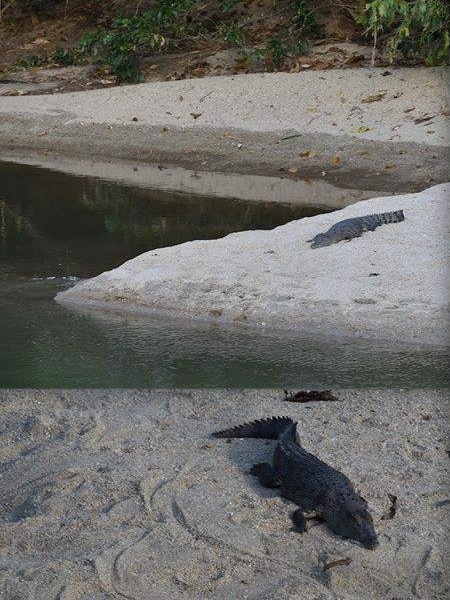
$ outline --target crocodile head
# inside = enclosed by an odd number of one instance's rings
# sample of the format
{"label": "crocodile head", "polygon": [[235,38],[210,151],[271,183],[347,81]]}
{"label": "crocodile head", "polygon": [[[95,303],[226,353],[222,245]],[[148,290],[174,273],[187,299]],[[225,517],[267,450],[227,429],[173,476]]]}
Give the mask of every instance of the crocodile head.
{"label": "crocodile head", "polygon": [[340,505],[339,508],[328,521],[330,528],[337,534],[357,541],[365,547],[369,549],[374,549],[378,543],[377,535],[375,531],[372,518],[368,510],[366,501],[360,497],[355,498],[347,498],[345,502]]}
{"label": "crocodile head", "polygon": [[311,248],[315,248],[328,246],[332,243],[328,234],[326,233],[320,233],[310,240],[308,240],[308,242],[312,242],[311,244]]}

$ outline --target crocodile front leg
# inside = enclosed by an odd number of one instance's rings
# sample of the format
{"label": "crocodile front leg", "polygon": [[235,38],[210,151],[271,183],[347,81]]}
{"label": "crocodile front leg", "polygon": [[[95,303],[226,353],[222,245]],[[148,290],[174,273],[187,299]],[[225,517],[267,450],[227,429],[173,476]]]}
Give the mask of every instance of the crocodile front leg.
{"label": "crocodile front leg", "polygon": [[269,488],[279,487],[281,483],[281,480],[278,472],[273,466],[268,463],[259,463],[252,466],[250,473],[258,477],[259,480],[262,485]]}

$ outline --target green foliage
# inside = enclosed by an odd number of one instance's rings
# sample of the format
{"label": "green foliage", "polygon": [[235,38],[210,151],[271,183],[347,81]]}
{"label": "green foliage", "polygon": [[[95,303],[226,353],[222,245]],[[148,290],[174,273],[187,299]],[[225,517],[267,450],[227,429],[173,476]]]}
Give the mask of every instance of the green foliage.
{"label": "green foliage", "polygon": [[310,49],[310,45],[308,40],[306,39],[301,39],[301,38],[296,40],[292,46],[291,51],[293,55],[298,56],[305,55],[309,53]]}
{"label": "green foliage", "polygon": [[448,4],[443,0],[372,0],[366,4],[366,10],[360,22],[366,29],[366,33],[373,37],[375,47],[382,33],[384,37],[384,46],[391,62],[398,56],[399,52],[406,56],[412,56],[424,58],[429,65],[445,63],[448,59],[450,46],[450,10]]}
{"label": "green foliage", "polygon": [[317,9],[311,8],[311,2],[306,0],[290,0],[290,9],[293,14],[293,22],[298,33],[302,33],[306,35],[313,33],[318,30],[317,19],[318,12]]}
{"label": "green foliage", "polygon": [[231,46],[237,47],[243,49],[245,48],[245,38],[244,33],[242,27],[238,25],[236,21],[233,21],[229,23],[224,23],[220,24],[217,30],[218,35],[222,38]]}
{"label": "green foliage", "polygon": [[119,81],[141,81],[140,56],[143,51],[159,52],[170,49],[170,45],[185,39],[188,33],[198,33],[203,31],[204,36],[224,39],[228,45],[239,49],[240,53],[247,58],[264,56],[275,70],[283,66],[289,54],[305,54],[308,50],[308,37],[318,32],[316,12],[306,0],[288,0],[290,24],[285,32],[273,35],[267,39],[263,48],[250,50],[246,46],[246,20],[238,21],[232,14],[237,4],[237,0],[222,0],[218,1],[219,17],[209,21],[203,15],[203,23],[198,22],[195,11],[205,7],[199,0],[162,0],[140,14],[128,17],[116,17],[108,29],[101,28],[83,37],[79,44],[80,56],[90,56],[101,62],[106,63],[118,77]]}
{"label": "green foliage", "polygon": [[297,56],[309,53],[309,39],[320,34],[320,28],[317,21],[318,11],[310,6],[315,4],[306,0],[289,0],[289,9],[292,15],[290,25],[286,32],[283,36],[279,35],[273,35],[267,40],[265,54],[273,69],[277,70],[283,67],[288,56]]}
{"label": "green foliage", "polygon": [[81,55],[84,56],[88,55],[94,52],[96,44],[97,44],[100,38],[100,32],[104,30],[97,30],[92,32],[89,32],[83,36],[80,40],[78,44],[78,49]]}
{"label": "green foliage", "polygon": [[306,0],[290,0],[290,9],[293,14],[293,23],[290,30],[294,40],[291,46],[291,53],[298,55],[306,54],[309,50],[309,38],[316,37],[321,33],[318,23],[318,13],[317,9],[311,7],[312,3]]}
{"label": "green foliage", "polygon": [[271,63],[273,68],[278,69],[282,67],[286,59],[287,55],[287,50],[285,46],[280,38],[276,36],[273,36],[268,39],[266,50],[267,55]]}
{"label": "green foliage", "polygon": [[58,64],[58,65],[67,66],[75,64],[78,62],[78,52],[73,49],[67,49],[57,48],[54,52],[52,56],[52,61]]}
{"label": "green foliage", "polygon": [[23,68],[31,68],[41,66],[46,62],[45,58],[36,54],[34,54],[23,58],[18,61],[18,65]]}
{"label": "green foliage", "polygon": [[110,28],[101,28],[84,36],[80,41],[79,49],[82,56],[90,55],[109,65],[120,81],[136,82],[141,80],[140,63],[139,53],[144,49],[155,51],[159,51],[167,45],[167,36],[181,37],[186,29],[186,22],[185,17],[196,2],[196,0],[163,0],[154,7],[142,13],[129,17],[119,17],[114,20]]}
{"label": "green foliage", "polygon": [[233,11],[236,6],[238,0],[220,0],[219,4],[221,9],[224,13],[229,13]]}
{"label": "green foliage", "polygon": [[[264,58],[270,69],[278,70],[288,66],[291,58],[308,53],[310,40],[322,35],[320,24],[322,17],[330,14],[330,10],[344,12],[348,21],[353,20],[356,28],[373,38],[374,52],[378,48],[385,50],[391,62],[402,56],[424,59],[429,65],[447,62],[450,46],[450,11],[448,0],[356,0],[352,3],[345,0],[334,2],[319,0],[279,0],[278,7],[273,16],[265,8],[251,13],[245,3],[237,0],[158,0],[130,3],[113,1],[108,8],[104,0],[91,0],[88,9],[101,18],[102,26],[82,37],[76,48],[68,50],[57,48],[49,59],[61,65],[75,64],[88,58],[109,66],[120,82],[136,82],[142,80],[140,63],[143,55],[179,49],[205,48],[207,44],[218,45],[219,39],[237,49],[245,60]],[[35,11],[51,11],[52,15],[67,9],[67,0],[10,0],[8,5],[23,16]],[[25,68],[44,64],[48,58],[33,55],[21,60],[19,64]],[[126,13],[118,15],[118,5],[122,5]],[[80,10],[72,3],[72,11]]]}

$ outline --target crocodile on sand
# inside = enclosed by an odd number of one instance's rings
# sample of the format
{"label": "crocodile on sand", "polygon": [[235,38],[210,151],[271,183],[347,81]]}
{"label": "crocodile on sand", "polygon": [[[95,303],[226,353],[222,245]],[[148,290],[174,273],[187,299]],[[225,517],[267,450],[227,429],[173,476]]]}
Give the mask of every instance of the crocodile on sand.
{"label": "crocodile on sand", "polygon": [[349,240],[356,237],[360,237],[364,231],[373,231],[380,225],[400,222],[404,220],[404,214],[402,209],[401,210],[346,219],[337,223],[324,233],[320,233],[310,240],[306,241],[311,242],[311,248],[317,248],[331,245],[339,242],[343,240]]}
{"label": "crocodile on sand", "polygon": [[266,487],[279,487],[282,496],[292,501],[300,507],[293,513],[292,518],[297,530],[301,532],[307,531],[305,514],[317,516],[325,520],[329,528],[338,535],[355,540],[368,549],[373,549],[378,543],[377,537],[367,503],[355,490],[349,479],[343,474],[305,450],[300,443],[297,423],[288,417],[273,417],[268,419],[251,422],[229,429],[213,433],[212,436],[218,438],[240,438],[244,437],[270,439],[277,439],[278,443],[274,453],[273,464],[259,463],[252,466],[251,473],[259,478],[260,483]]}

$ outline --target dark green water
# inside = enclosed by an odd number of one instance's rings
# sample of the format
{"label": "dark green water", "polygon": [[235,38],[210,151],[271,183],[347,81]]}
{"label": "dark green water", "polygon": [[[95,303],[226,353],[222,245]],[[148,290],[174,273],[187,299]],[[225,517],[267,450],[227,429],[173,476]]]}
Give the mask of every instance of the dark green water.
{"label": "dark green water", "polygon": [[61,306],[53,301],[55,294],[73,283],[75,279],[93,276],[147,250],[191,240],[219,237],[242,229],[271,228],[291,220],[320,212],[315,209],[268,203],[257,203],[200,197],[126,186],[96,179],[76,177],[36,168],[0,163],[0,387],[212,387],[441,387],[449,385],[447,370],[448,352],[444,349],[405,347],[356,341],[305,338],[298,335],[238,327],[106,312],[79,312]]}
{"label": "dark green water", "polygon": [[22,276],[53,277],[74,276],[84,278],[96,275],[150,249],[178,244],[195,239],[211,239],[224,236],[231,232],[248,229],[270,229],[293,219],[316,214],[321,211],[310,207],[227,200],[128,186],[92,178],[72,176],[43,169],[0,162],[0,235],[2,271]]}

